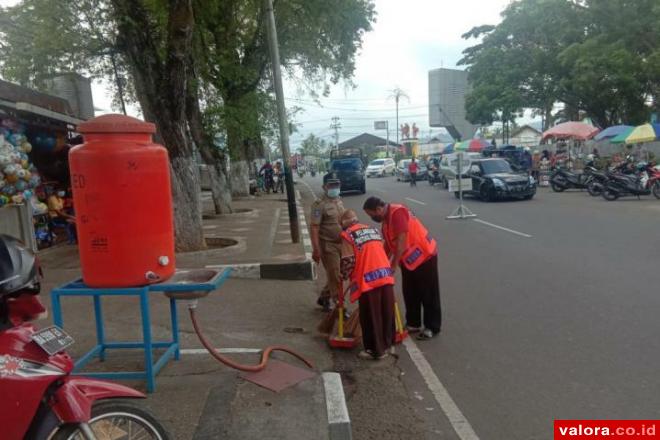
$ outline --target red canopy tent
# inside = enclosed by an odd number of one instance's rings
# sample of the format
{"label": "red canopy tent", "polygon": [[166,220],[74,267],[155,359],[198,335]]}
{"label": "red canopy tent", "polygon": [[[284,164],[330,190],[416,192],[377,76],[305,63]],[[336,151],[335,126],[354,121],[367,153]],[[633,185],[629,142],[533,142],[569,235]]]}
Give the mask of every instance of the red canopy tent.
{"label": "red canopy tent", "polygon": [[596,135],[600,130],[598,128],[588,124],[580,122],[574,122],[572,121],[559,124],[551,128],[543,133],[542,139],[545,140],[548,138],[585,140],[587,140]]}
{"label": "red canopy tent", "polygon": [[490,145],[491,144],[482,139],[472,139],[469,144],[467,151],[470,152],[481,152],[482,150]]}

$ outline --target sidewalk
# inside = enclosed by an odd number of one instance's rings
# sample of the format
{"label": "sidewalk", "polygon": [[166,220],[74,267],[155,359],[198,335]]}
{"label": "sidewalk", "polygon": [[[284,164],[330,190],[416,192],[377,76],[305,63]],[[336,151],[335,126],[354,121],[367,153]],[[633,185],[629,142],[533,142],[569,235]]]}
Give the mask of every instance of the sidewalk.
{"label": "sidewalk", "polygon": [[[197,252],[179,253],[175,256],[177,268],[198,268],[207,267],[220,268],[230,266],[234,269],[232,278],[309,280],[315,278],[314,265],[311,259],[311,245],[298,191],[298,213],[301,232],[301,239],[299,243],[291,243],[286,195],[280,194],[269,194],[235,200],[232,204],[235,213],[226,215],[215,215],[210,193],[204,192],[202,196],[204,211],[203,219],[205,235],[209,249]],[[58,246],[40,251],[40,258],[47,263],[50,269],[76,269],[80,265],[76,246]]]}
{"label": "sidewalk", "polygon": [[[170,361],[158,375],[156,389],[144,402],[165,425],[175,440],[258,439],[324,440],[329,438],[329,418],[322,372],[332,370],[333,362],[324,339],[317,335],[316,326],[323,315],[316,306],[317,286],[312,280],[297,281],[231,278],[218,290],[199,302],[198,319],[207,337],[216,347],[238,351],[228,355],[239,362],[250,364],[259,363],[260,353],[254,351],[270,345],[286,345],[314,362],[316,376],[275,394],[239,377],[238,372],[219,363],[204,351],[193,329],[184,303],[179,303],[180,338],[182,353],[180,361]],[[235,239],[238,245],[200,253],[177,255],[177,267],[195,267],[198,261],[212,266],[231,263],[285,265],[305,263],[310,266],[303,243],[292,245],[288,235],[287,206],[280,194],[235,202],[234,207],[244,212],[204,220],[209,236]],[[76,339],[70,353],[76,360],[95,344],[95,328],[91,299],[71,297],[62,300],[65,329]],[[103,299],[107,340],[119,341],[141,340],[138,301],[131,298],[107,298]],[[76,246],[62,246],[39,253],[45,275],[41,300],[50,309],[50,291],[55,287],[80,276],[79,261]],[[135,350],[115,350],[108,352],[106,362],[92,361],[84,371],[132,371],[144,369],[142,352]],[[155,293],[150,300],[153,339],[168,339],[170,331],[168,298]],[[304,368],[300,361],[286,354],[278,353],[271,357]],[[144,391],[143,381],[125,381],[129,385]]]}

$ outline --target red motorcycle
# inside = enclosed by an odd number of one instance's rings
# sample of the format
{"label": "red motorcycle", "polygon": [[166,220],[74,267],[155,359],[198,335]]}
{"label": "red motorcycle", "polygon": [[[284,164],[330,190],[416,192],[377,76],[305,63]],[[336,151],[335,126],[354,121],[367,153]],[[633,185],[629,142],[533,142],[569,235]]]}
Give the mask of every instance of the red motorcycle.
{"label": "red motorcycle", "polygon": [[45,310],[38,298],[41,272],[37,257],[19,241],[6,235],[0,235],[0,397],[0,416],[1,438],[5,440],[35,439],[60,440],[87,439],[150,439],[167,440],[169,436],[164,428],[154,417],[134,403],[135,399],[146,398],[144,394],[120,384],[71,375],[74,360],[64,351],[74,340],[62,330],[54,326],[39,330],[29,322],[44,314]]}

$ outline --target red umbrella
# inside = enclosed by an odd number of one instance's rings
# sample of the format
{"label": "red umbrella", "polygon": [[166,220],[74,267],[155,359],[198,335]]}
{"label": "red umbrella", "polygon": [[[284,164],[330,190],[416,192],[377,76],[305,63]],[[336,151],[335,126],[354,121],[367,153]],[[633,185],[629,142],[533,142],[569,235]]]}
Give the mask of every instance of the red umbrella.
{"label": "red umbrella", "polygon": [[572,121],[559,124],[551,128],[543,133],[543,140],[550,138],[566,139],[570,138],[580,140],[586,140],[591,138],[601,130],[598,128],[588,124],[580,122],[574,122]]}
{"label": "red umbrella", "polygon": [[482,150],[490,145],[488,142],[482,139],[472,139],[469,144],[467,151],[470,152],[481,152]]}

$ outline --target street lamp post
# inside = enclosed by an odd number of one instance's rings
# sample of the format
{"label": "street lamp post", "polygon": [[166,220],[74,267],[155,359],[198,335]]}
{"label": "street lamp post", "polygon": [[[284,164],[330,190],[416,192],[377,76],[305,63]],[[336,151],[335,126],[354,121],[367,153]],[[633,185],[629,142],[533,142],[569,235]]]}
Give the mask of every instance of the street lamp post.
{"label": "street lamp post", "polygon": [[272,0],[263,0],[264,8],[268,30],[267,34],[272,68],[273,81],[276,97],[279,122],[280,140],[282,152],[285,175],[285,183],[287,196],[291,238],[293,243],[298,243],[300,240],[299,224],[293,184],[293,178],[290,166],[289,133],[289,126],[286,112],[283,89],[276,26]]}

